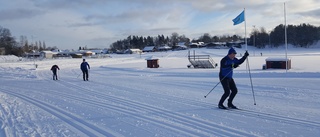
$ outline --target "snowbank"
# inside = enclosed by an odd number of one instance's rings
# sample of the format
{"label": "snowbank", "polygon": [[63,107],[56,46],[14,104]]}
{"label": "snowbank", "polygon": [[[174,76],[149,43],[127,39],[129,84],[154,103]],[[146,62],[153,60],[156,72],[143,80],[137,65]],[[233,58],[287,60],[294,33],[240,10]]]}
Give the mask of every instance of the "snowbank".
{"label": "snowbank", "polygon": [[16,62],[21,60],[22,59],[14,55],[0,55],[0,62]]}

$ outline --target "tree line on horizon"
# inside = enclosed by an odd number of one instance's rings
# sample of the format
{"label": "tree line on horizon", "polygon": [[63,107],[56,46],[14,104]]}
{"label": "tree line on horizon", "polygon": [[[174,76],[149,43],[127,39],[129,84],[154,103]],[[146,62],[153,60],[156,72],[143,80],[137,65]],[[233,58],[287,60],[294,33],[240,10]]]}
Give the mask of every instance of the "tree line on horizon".
{"label": "tree line on horizon", "polygon": [[10,30],[1,26],[0,27],[0,51],[2,47],[3,48],[5,52],[5,55],[11,55],[22,56],[27,53],[32,53],[36,51],[50,50],[57,49],[57,47],[47,47],[45,41],[32,41],[31,43],[29,42],[27,36],[25,36],[21,35],[19,41],[16,41],[15,37],[12,36]]}
{"label": "tree line on horizon", "polygon": [[[308,24],[302,23],[304,24],[296,25],[287,25],[287,43],[292,45],[296,47],[302,47],[307,48],[309,47],[320,40],[320,27],[318,27]],[[248,42],[249,45],[252,45],[258,48],[264,48],[269,45],[271,47],[278,47],[285,44],[285,27],[283,24],[279,24],[281,25],[276,26],[273,30],[268,33],[263,27],[259,30],[254,28],[250,35]]]}
{"label": "tree line on horizon", "polygon": [[[114,51],[119,50],[124,50],[134,48],[142,49],[147,46],[154,46],[158,47],[166,45],[171,47],[173,50],[179,42],[184,42],[187,47],[192,43],[205,42],[203,43],[222,42],[227,42],[244,41],[244,38],[238,35],[232,35],[212,36],[208,33],[204,33],[203,35],[196,39],[191,40],[184,35],[180,35],[175,32],[169,36],[159,35],[154,37],[150,36],[145,37],[139,36],[129,36],[125,39],[116,41],[110,45],[110,49]],[[29,42],[26,36],[20,36],[20,41],[16,41],[15,37],[12,36],[10,30],[6,28],[0,27],[0,50],[5,50],[5,55],[11,55],[22,56],[26,53],[31,53],[36,51],[49,50],[53,50],[58,48],[56,47],[47,47],[44,41]],[[287,25],[287,43],[293,45],[297,47],[303,47],[307,48],[320,40],[320,28],[312,25],[303,23],[299,25]],[[285,26],[281,24],[276,26],[272,31],[268,32],[262,27],[259,29],[253,29],[250,34],[247,38],[248,44],[254,46],[258,48],[274,47],[278,47],[285,44]]]}
{"label": "tree line on horizon", "polygon": [[[129,36],[125,39],[114,42],[110,46],[112,51],[120,50],[124,50],[134,48],[142,49],[147,46],[153,46],[158,47],[166,45],[171,47],[174,49],[176,45],[180,42],[184,42],[187,47],[191,43],[195,43],[202,42],[206,43],[221,42],[229,42],[244,41],[244,38],[238,35],[232,35],[212,36],[208,33],[205,33],[197,39],[191,40],[184,35],[180,35],[175,32],[170,36],[159,35],[155,37],[147,36],[148,37],[136,36]],[[307,48],[315,43],[320,40],[320,28],[312,25],[303,23],[299,25],[287,25],[287,43],[293,45],[297,47],[303,47]],[[273,30],[268,33],[263,26],[259,29],[254,28],[247,39],[249,45],[254,46],[258,48],[265,48],[268,46],[272,48],[274,47],[278,47],[285,44],[285,25],[281,24],[277,26]]]}

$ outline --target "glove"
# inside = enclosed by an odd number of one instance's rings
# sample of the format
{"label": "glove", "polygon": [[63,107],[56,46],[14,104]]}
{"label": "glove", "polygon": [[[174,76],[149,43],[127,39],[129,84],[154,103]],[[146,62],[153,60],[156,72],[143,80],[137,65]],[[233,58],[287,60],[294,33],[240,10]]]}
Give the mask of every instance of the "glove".
{"label": "glove", "polygon": [[247,50],[244,55],[245,56],[249,56],[249,54]]}
{"label": "glove", "polygon": [[237,68],[239,65],[238,64],[234,64],[233,67],[233,68]]}
{"label": "glove", "polygon": [[232,68],[236,68],[240,65],[237,64],[232,64]]}

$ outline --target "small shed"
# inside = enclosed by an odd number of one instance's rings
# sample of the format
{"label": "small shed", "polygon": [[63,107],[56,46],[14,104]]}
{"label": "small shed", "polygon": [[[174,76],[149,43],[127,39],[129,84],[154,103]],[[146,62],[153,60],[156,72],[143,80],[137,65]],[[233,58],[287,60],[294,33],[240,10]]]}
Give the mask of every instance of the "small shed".
{"label": "small shed", "polygon": [[151,58],[146,58],[147,62],[147,67],[150,68],[159,68],[159,59],[154,57],[149,57]]}
{"label": "small shed", "polygon": [[288,68],[287,69],[292,69],[291,68],[291,59],[289,58],[285,59],[287,58],[267,58],[266,61],[266,69],[272,68],[279,69],[286,69],[286,62],[287,62],[287,64]]}
{"label": "small shed", "polygon": [[86,51],[82,54],[85,56],[92,56],[93,54],[93,52],[91,51]]}
{"label": "small shed", "polygon": [[41,59],[42,58],[47,58],[49,59],[53,58],[53,52],[51,51],[41,51],[40,54]]}

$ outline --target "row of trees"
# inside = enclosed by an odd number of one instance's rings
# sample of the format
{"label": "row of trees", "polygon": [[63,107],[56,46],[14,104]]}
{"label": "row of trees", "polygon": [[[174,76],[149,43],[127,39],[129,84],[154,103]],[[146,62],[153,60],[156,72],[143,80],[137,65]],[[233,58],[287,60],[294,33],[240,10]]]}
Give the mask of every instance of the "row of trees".
{"label": "row of trees", "polygon": [[[287,43],[293,45],[297,47],[303,47],[307,48],[320,40],[320,27],[318,27],[308,24],[302,24],[298,25],[288,25],[287,28]],[[279,46],[284,44],[285,42],[285,26],[281,24],[276,27],[271,31],[269,33],[262,27],[261,26],[260,30],[254,28],[252,32],[248,41],[248,45],[253,45],[259,48],[264,48],[268,45],[272,47],[279,47]]]}
{"label": "row of trees", "polygon": [[146,46],[160,46],[167,45],[173,47],[179,43],[180,42],[184,42],[189,43],[190,41],[191,40],[184,35],[180,35],[177,33],[172,33],[172,34],[170,37],[162,35],[158,35],[157,37],[153,37],[149,36],[148,37],[136,36],[129,36],[125,39],[121,40],[119,40],[111,44],[110,48],[113,50],[123,50],[133,48],[137,48],[142,49]]}
{"label": "row of trees", "polygon": [[[148,37],[136,36],[130,36],[126,39],[120,40],[111,44],[111,49],[116,50],[122,50],[132,48],[137,48],[142,49],[146,46],[152,45],[153,46],[160,46],[167,45],[173,48],[177,43],[181,42],[185,42],[186,46],[192,43],[202,42],[206,43],[217,42],[227,42],[244,41],[244,38],[238,35],[234,35],[230,36],[229,35],[217,36],[211,36],[208,32],[198,38],[191,40],[183,35],[180,36],[178,33],[173,33],[170,37],[162,35],[158,35],[157,37],[153,37],[147,36]],[[304,47],[308,48],[311,45],[320,40],[320,28],[309,24],[302,24],[298,25],[287,25],[287,40],[288,44],[291,44],[297,47]],[[252,45],[258,48],[264,48],[269,45],[271,47],[279,47],[285,43],[285,26],[281,24],[274,28],[272,31],[268,32],[262,26],[259,31],[259,29],[254,28],[251,33],[247,40],[248,40],[248,45]]]}
{"label": "row of trees", "polygon": [[0,48],[4,48],[5,52],[5,54],[10,55],[22,56],[26,53],[31,53],[37,51],[49,50],[56,49],[56,47],[47,47],[45,42],[43,41],[37,41],[29,43],[29,42],[26,36],[20,36],[20,40],[18,41],[16,41],[15,37],[12,36],[10,30],[6,28],[4,28],[0,26]]}
{"label": "row of trees", "polygon": [[174,49],[176,45],[180,42],[184,42],[186,46],[192,43],[205,42],[203,43],[217,42],[234,41],[238,41],[242,39],[240,36],[236,35],[230,36],[226,35],[222,36],[215,36],[211,37],[209,33],[205,33],[202,37],[201,35],[198,39],[195,39],[191,40],[184,35],[179,35],[179,34],[175,32],[169,37],[170,36],[159,35],[156,37],[146,36],[148,37],[136,36],[128,36],[126,39],[120,40],[111,44],[111,49],[114,50],[123,50],[133,48],[143,49],[146,46],[154,46],[158,47],[166,45],[171,47]]}

